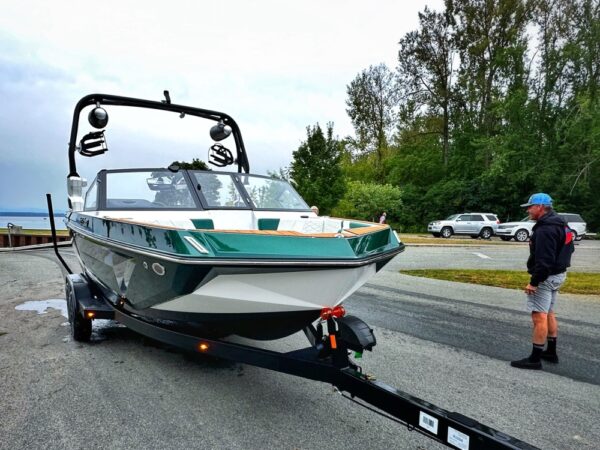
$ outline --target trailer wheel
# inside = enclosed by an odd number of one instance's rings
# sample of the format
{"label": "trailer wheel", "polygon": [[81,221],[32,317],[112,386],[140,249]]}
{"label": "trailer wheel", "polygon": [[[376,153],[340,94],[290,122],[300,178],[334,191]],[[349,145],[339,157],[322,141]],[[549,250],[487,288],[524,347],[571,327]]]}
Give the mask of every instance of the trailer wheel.
{"label": "trailer wheel", "polygon": [[68,315],[72,338],[76,341],[83,342],[87,342],[91,339],[92,324],[92,320],[82,317],[78,310],[78,305],[75,294],[69,281],[67,281],[65,288],[66,294]]}

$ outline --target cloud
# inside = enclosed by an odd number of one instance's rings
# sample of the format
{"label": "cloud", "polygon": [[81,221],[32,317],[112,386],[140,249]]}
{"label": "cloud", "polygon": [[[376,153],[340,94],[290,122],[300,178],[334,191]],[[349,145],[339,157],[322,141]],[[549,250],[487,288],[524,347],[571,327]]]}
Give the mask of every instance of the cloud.
{"label": "cloud", "polygon": [[[49,2],[22,0],[4,4],[0,20],[0,41],[3,51],[0,60],[0,148],[3,172],[10,173],[0,181],[0,206],[10,201],[15,206],[44,206],[43,194],[37,203],[38,190],[51,190],[60,198],[66,197],[67,150],[73,107],[82,96],[95,92],[160,100],[164,89],[169,89],[174,102],[223,111],[233,116],[241,127],[253,172],[262,173],[290,164],[292,153],[306,136],[306,126],[334,121],[334,132],[342,137],[353,132],[345,110],[346,85],[365,67],[382,62],[395,67],[398,40],[417,25],[417,13],[426,3],[385,0],[369,5],[357,0],[282,2],[277,0],[214,2],[179,1],[172,5],[150,1],[143,4],[127,0],[105,0],[101,4],[75,1]],[[109,154],[93,159],[79,158],[82,173],[90,179],[102,167],[163,166],[174,160],[205,159],[210,142],[206,139],[208,126],[168,115],[135,114],[112,108],[108,134]],[[434,8],[442,5],[442,0],[426,2]]]}

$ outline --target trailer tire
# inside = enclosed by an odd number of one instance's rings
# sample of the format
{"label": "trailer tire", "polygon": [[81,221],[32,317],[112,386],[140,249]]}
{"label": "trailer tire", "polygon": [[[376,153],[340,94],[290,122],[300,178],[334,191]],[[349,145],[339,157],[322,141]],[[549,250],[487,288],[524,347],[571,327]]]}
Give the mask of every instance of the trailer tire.
{"label": "trailer tire", "polygon": [[71,283],[67,280],[65,288],[67,301],[67,306],[71,335],[74,340],[80,342],[87,342],[91,339],[92,325],[92,320],[82,317],[78,310],[79,310],[78,304]]}

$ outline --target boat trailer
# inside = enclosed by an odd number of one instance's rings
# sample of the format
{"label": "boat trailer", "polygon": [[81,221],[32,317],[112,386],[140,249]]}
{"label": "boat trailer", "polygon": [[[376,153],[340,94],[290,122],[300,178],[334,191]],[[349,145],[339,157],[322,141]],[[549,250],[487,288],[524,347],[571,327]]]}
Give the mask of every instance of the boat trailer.
{"label": "boat trailer", "polygon": [[385,384],[362,372],[361,368],[350,359],[351,351],[359,358],[365,350],[371,350],[376,343],[372,329],[359,318],[349,315],[337,318],[332,315],[316,325],[303,329],[310,343],[310,347],[283,353],[217,339],[205,338],[184,332],[165,324],[141,320],[128,310],[124,299],[115,305],[104,296],[99,286],[84,274],[74,274],[58,251],[50,194],[47,194],[48,205],[55,252],[67,272],[65,287],[69,320],[72,338],[77,341],[90,341],[93,320],[98,319],[114,320],[145,336],[186,351],[211,356],[331,384],[342,396],[447,446],[461,450],[532,449],[536,447],[478,422],[457,412],[451,412]]}

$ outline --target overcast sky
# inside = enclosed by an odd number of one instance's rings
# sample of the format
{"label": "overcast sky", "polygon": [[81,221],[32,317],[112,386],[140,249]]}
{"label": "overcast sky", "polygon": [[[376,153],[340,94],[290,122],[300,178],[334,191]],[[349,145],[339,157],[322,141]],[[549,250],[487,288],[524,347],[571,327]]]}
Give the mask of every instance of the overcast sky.
{"label": "overcast sky", "polygon": [[[417,13],[426,6],[440,11],[443,0],[411,1],[304,0],[300,2],[272,1],[199,1],[141,2],[104,0],[100,2],[23,0],[3,2],[0,22],[0,209],[45,207],[45,192],[52,192],[56,209],[66,209],[67,145],[73,108],[81,97],[94,92],[160,100],[164,89],[169,89],[173,102],[226,112],[234,118],[241,128],[253,173],[262,174],[288,165],[299,144],[305,139],[308,124],[334,122],[334,133],[341,137],[354,133],[345,110],[346,87],[361,70],[383,62],[393,69],[396,65],[399,38],[417,27]],[[111,109],[107,136],[109,153],[95,158],[78,158],[78,173],[91,180],[100,168],[164,167],[174,160],[206,159],[208,123],[190,117],[182,120],[170,113],[135,114]],[[92,130],[82,118],[83,133]]]}

